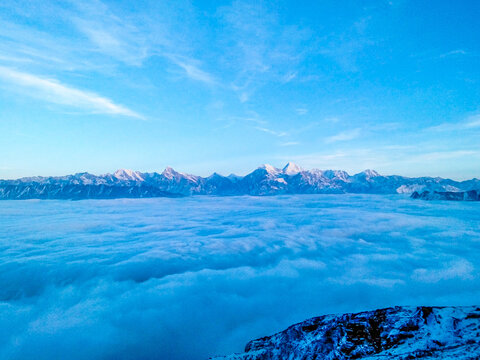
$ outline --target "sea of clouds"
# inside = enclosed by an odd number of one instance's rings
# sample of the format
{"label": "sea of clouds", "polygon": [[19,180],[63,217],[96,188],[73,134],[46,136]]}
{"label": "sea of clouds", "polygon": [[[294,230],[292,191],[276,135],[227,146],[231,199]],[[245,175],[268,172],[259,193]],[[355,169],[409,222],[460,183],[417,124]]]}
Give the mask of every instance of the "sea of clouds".
{"label": "sea of clouds", "polygon": [[0,359],[205,359],[212,355],[239,352],[248,340],[270,334],[310,317],[330,313],[353,312],[396,305],[478,305],[480,297],[480,204],[461,202],[429,202],[399,196],[351,195],[299,195],[268,197],[208,197],[67,201],[0,201]]}

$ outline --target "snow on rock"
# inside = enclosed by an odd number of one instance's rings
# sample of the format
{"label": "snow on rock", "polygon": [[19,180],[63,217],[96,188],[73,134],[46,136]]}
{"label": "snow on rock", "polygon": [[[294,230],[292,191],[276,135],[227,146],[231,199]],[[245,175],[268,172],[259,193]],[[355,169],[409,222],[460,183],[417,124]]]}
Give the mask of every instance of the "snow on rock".
{"label": "snow on rock", "polygon": [[282,172],[280,169],[276,168],[271,165],[267,164],[263,164],[257,169],[260,169],[265,170],[268,174],[272,175],[276,175]]}
{"label": "snow on rock", "polygon": [[294,325],[279,333],[251,341],[245,346],[245,353],[213,358],[217,360],[288,360],[300,359],[304,360],[389,359],[403,360],[410,359],[480,359],[480,307],[432,307],[422,306],[420,307],[396,307],[352,314],[330,315],[316,317]]}
{"label": "snow on rock", "polygon": [[348,181],[349,177],[350,177],[348,173],[344,171],[340,170],[323,170],[325,171],[318,170],[325,178],[330,179],[336,179],[344,181]]}
{"label": "snow on rock", "polygon": [[292,162],[288,162],[284,168],[282,170],[283,173],[289,175],[294,175],[303,171],[303,169],[299,166],[296,164]]}
{"label": "snow on rock", "polygon": [[115,171],[113,175],[116,178],[120,180],[127,181],[142,181],[144,180],[141,173],[139,172],[134,171],[126,169],[120,169],[116,171]]}
{"label": "snow on rock", "polygon": [[464,192],[456,191],[455,192],[449,191],[439,192],[441,191],[430,191],[426,190],[420,193],[416,191],[410,197],[414,199],[433,200],[439,200],[462,201],[480,201],[480,191],[472,190]]}
{"label": "snow on rock", "polygon": [[181,175],[180,173],[176,172],[173,168],[168,166],[168,167],[165,168],[161,175],[168,179],[172,179]]}
{"label": "snow on rock", "polygon": [[367,169],[360,173],[355,175],[357,177],[363,177],[367,179],[375,178],[376,177],[380,177],[381,175],[377,172],[375,170]]}

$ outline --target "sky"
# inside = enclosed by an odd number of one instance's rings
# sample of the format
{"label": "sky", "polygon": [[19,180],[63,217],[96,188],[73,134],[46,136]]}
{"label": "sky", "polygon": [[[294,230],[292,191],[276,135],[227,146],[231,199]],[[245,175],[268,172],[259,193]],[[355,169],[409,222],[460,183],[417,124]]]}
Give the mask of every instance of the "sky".
{"label": "sky", "polygon": [[247,341],[279,332],[291,325],[315,316],[363,311],[393,306],[477,305],[480,294],[480,259],[478,255],[480,211],[474,202],[431,202],[381,195],[315,195],[265,197],[204,197],[67,201],[3,201],[0,211],[0,359],[39,359],[136,359],[196,360],[243,351]]}
{"label": "sky", "polygon": [[288,161],[294,161],[305,168],[340,169],[354,173],[371,167],[381,173],[411,176],[439,176],[460,179],[480,177],[480,105],[480,1],[412,1],[406,0],[326,1],[105,1],[93,0],[43,1],[1,0],[0,8],[0,179],[37,175],[61,175],[85,171],[100,174],[125,168],[142,171],[161,171],[168,165],[180,171],[206,176],[213,172],[246,174],[264,162],[280,167]]}

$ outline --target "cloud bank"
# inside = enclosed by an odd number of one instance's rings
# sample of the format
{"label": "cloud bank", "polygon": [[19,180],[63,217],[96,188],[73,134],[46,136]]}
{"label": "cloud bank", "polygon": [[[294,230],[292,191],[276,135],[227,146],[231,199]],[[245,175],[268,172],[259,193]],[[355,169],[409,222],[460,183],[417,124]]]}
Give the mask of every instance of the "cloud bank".
{"label": "cloud bank", "polygon": [[480,233],[477,226],[480,216],[474,203],[419,202],[398,196],[331,195],[303,196],[247,197],[78,201],[3,201],[0,210],[0,358],[18,359],[85,358],[114,359],[204,359],[212,355],[241,351],[247,340],[275,332],[306,318],[327,313],[350,312],[395,305],[474,305],[480,297],[479,257]]}

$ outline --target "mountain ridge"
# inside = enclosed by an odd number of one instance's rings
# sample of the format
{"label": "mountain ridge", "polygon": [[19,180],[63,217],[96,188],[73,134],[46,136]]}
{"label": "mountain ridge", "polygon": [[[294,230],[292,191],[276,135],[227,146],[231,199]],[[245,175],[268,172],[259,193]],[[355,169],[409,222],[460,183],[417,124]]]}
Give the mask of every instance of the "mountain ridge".
{"label": "mountain ridge", "polygon": [[[450,192],[462,192],[480,189],[480,179],[457,181],[436,177],[420,177],[414,178],[395,175],[382,175],[374,170],[368,170],[352,175],[342,170],[324,170],[316,169],[306,170],[289,161],[282,169],[266,164],[261,166],[244,176],[233,175],[225,176],[215,173],[207,177],[179,172],[168,166],[163,172],[142,172],[125,169],[120,169],[111,174],[96,175],[85,172],[62,176],[50,177],[35,176],[11,180],[0,180],[0,199],[82,199],[81,194],[85,194],[85,198],[106,198],[110,192],[111,199],[125,195],[143,197],[209,195],[227,196],[236,195],[318,194],[347,193],[402,194],[421,193],[425,191]],[[116,191],[108,191],[111,186],[117,187]],[[120,188],[130,186],[130,190]]]}

